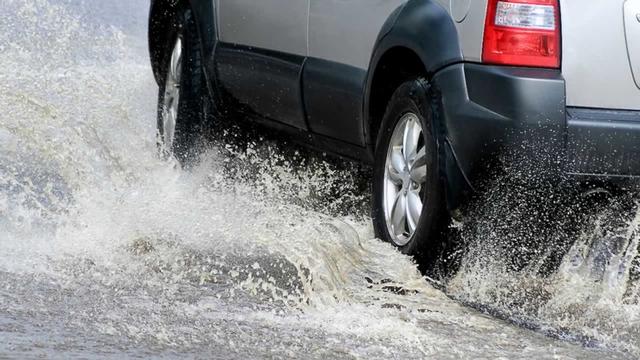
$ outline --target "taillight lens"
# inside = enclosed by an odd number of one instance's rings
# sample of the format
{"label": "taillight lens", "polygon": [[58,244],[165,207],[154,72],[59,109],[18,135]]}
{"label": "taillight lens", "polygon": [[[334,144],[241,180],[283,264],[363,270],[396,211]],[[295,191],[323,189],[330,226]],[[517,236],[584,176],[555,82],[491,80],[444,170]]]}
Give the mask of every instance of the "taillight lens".
{"label": "taillight lens", "polygon": [[560,68],[560,21],[558,0],[489,0],[488,12],[485,27],[483,51],[483,62],[508,65],[555,68]]}

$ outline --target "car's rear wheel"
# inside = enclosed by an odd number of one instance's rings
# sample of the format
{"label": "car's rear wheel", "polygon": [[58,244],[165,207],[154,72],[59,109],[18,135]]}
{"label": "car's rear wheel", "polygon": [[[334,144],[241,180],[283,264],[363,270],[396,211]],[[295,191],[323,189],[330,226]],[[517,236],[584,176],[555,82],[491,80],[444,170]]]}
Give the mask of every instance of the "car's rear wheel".
{"label": "car's rear wheel", "polygon": [[168,158],[174,158],[184,165],[196,159],[199,149],[206,131],[210,130],[212,119],[206,111],[212,107],[211,100],[208,96],[203,68],[203,58],[197,31],[191,10],[187,8],[175,8],[175,15],[167,26],[169,33],[162,63],[163,75],[159,88],[157,119],[158,139],[158,145],[161,156]]}
{"label": "car's rear wheel", "polygon": [[373,219],[376,236],[395,245],[404,253],[423,258],[430,258],[436,253],[437,247],[446,218],[443,203],[443,188],[438,165],[437,143],[433,128],[433,111],[429,100],[428,83],[424,80],[419,79],[404,83],[396,90],[389,103],[379,132],[375,157],[373,207]]}

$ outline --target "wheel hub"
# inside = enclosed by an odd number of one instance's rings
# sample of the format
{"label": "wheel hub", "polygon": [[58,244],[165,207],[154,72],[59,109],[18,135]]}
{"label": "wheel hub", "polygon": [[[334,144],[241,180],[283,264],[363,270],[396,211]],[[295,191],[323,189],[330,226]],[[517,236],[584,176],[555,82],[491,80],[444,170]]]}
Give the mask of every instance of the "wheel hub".
{"label": "wheel hub", "polygon": [[404,246],[411,240],[417,228],[424,204],[424,189],[427,176],[426,149],[424,144],[423,131],[419,117],[413,113],[407,113],[398,122],[390,140],[385,167],[384,190],[384,211],[387,228],[392,239],[398,246]]}

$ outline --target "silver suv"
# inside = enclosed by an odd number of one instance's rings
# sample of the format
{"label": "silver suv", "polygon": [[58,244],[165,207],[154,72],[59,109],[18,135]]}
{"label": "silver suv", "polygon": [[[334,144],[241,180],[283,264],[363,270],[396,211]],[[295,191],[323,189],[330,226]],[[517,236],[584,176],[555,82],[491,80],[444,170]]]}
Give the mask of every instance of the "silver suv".
{"label": "silver suv", "polygon": [[152,0],[149,27],[150,56],[159,87],[158,126],[161,149],[184,161],[190,158],[196,137],[213,125],[210,119],[233,113],[289,133],[293,138],[324,150],[374,165],[373,220],[377,236],[392,243],[406,253],[417,255],[427,253],[448,209],[456,209],[465,190],[472,189],[477,176],[499,149],[539,142],[531,151],[551,154],[565,173],[607,178],[640,176],[640,0],[183,0]]}

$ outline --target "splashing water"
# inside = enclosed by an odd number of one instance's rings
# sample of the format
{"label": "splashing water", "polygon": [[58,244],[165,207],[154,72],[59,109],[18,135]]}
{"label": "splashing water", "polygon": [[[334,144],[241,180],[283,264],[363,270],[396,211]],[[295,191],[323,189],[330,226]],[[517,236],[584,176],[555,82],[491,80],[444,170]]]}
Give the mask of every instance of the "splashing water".
{"label": "splashing water", "polygon": [[[350,163],[342,165],[282,155],[268,140],[239,150],[221,146],[208,149],[199,165],[187,173],[155,157],[155,86],[148,64],[145,27],[148,4],[143,1],[4,0],[0,13],[0,150],[0,357],[58,356],[68,358],[119,357],[171,357],[414,358],[628,358],[638,354],[633,346],[632,335],[609,332],[601,347],[588,348],[517,327],[462,306],[428,284],[412,262],[389,246],[374,239],[366,215],[367,199]],[[594,322],[590,317],[557,317],[553,309],[565,309],[573,300],[583,304],[579,297],[561,293],[572,286],[559,284],[575,282],[598,260],[578,245],[593,242],[586,233],[555,277],[558,290],[534,319],[577,332]],[[464,278],[479,273],[465,267],[453,282],[470,297],[486,283],[472,284]],[[603,310],[638,294],[634,289],[598,299]],[[612,251],[605,274],[621,274],[619,264],[629,264],[620,251]],[[615,249],[636,248],[635,226]],[[635,275],[633,268],[624,268],[618,282]],[[604,326],[621,327],[616,318]]]}
{"label": "splashing water", "polygon": [[526,326],[563,338],[573,339],[588,344],[606,344],[638,356],[640,350],[637,339],[640,332],[638,313],[638,252],[640,209],[634,184],[623,193],[609,194],[597,189],[584,192],[572,182],[548,183],[531,188],[531,174],[511,174],[498,176],[492,187],[471,206],[474,218],[463,225],[460,234],[467,249],[460,262],[460,269],[447,283],[447,292],[455,298]]}

